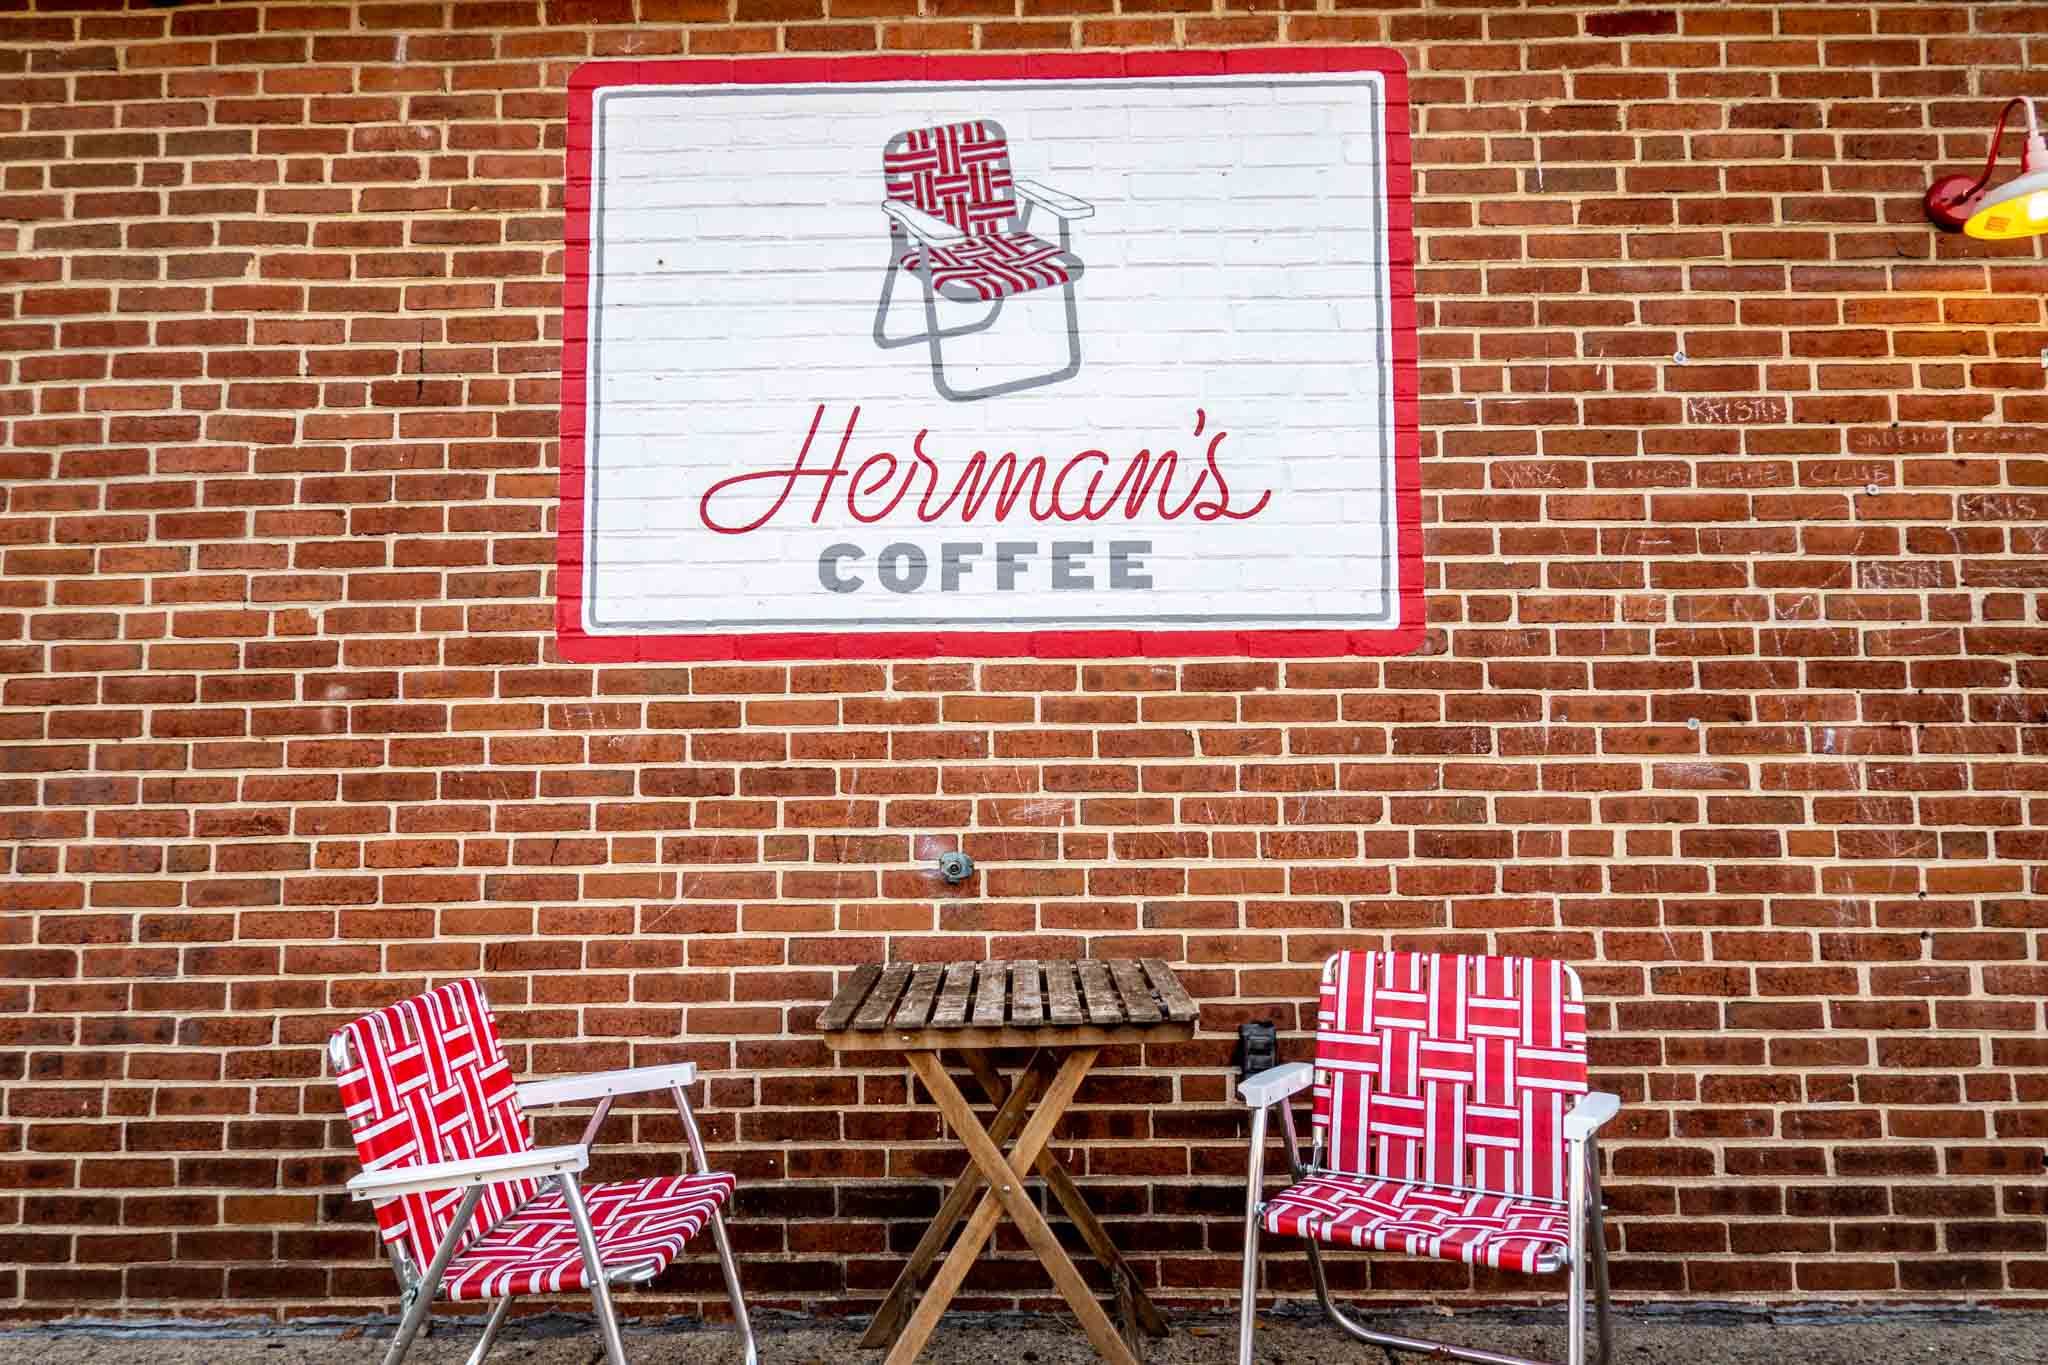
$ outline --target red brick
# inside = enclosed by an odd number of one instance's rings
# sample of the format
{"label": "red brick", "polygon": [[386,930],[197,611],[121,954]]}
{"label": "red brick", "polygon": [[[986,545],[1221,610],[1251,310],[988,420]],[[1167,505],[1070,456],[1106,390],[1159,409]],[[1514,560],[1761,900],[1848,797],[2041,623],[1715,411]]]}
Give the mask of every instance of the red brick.
{"label": "red brick", "polygon": [[[2007,85],[2044,28],[2025,6],[1452,6],[1384,14],[1283,3],[1204,18],[1180,0],[939,0],[921,20],[909,0],[558,0],[515,4],[224,7],[19,18],[7,162],[0,468],[0,901],[28,913],[5,950],[16,1178],[25,1270],[0,1283],[23,1317],[256,1301],[282,1315],[384,1301],[390,1278],[305,1190],[346,1178],[317,1046],[333,1022],[447,975],[487,972],[521,1072],[698,1056],[712,1141],[748,1178],[757,1297],[868,1301],[958,1161],[890,1069],[836,1071],[808,1028],[835,975],[861,960],[1160,952],[1207,1001],[1202,1039],[1106,1068],[1064,1134],[1173,1307],[1227,1302],[1240,1124],[1223,1075],[1231,1023],[1274,1016],[1300,1050],[1320,958],[1349,944],[1558,953],[1577,959],[1594,999],[1595,1069],[1628,1103],[1610,1154],[1619,1284],[1632,1295],[2047,1303],[2039,1202],[2045,837],[2048,406],[2036,354],[2048,271],[2021,250],[1938,237],[1917,220],[1927,170],[1982,154],[1982,82]],[[551,636],[564,81],[583,57],[1275,43],[1397,43],[1414,90],[1428,645],[1413,659],[564,664]],[[1374,1288],[1500,1298],[1509,1279],[1381,1257]],[[1012,1256],[981,1272],[978,1307],[1051,1304]],[[985,867],[966,891],[932,882],[934,850],[962,846]],[[717,1287],[702,1277],[655,1291],[647,1312],[694,1311]],[[673,1146],[671,1119],[620,1112],[644,1148]]]}

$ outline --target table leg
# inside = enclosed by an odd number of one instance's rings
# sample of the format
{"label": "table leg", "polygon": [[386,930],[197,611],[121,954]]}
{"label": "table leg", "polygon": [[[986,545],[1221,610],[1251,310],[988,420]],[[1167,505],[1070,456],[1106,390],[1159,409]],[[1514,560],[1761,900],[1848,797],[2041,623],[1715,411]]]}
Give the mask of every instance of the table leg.
{"label": "table leg", "polygon": [[1125,1342],[1132,1350],[1134,1355],[1139,1353],[1142,1345],[1139,1339],[1139,1325],[1136,1304],[1143,1295],[1128,1267],[1124,1266],[1112,1270],[1113,1291],[1116,1305],[1118,1326]]}
{"label": "table leg", "polygon": [[1113,1365],[1139,1365],[1024,1189],[1024,1180],[1101,1048],[1081,1047],[1069,1053],[1039,1107],[1026,1124],[1006,1161],[933,1052],[910,1052],[908,1059],[990,1185],[885,1364],[906,1365],[915,1360],[992,1232],[1000,1211],[1008,1213],[1045,1267],[1099,1354]]}
{"label": "table leg", "polygon": [[[982,1183],[982,1172],[970,1161],[956,1180],[870,1324],[860,1343],[865,1349],[887,1348],[895,1343],[908,1320],[914,1295],[925,1272],[938,1256],[955,1226],[967,1215],[974,1196]],[[989,1128],[990,1139],[999,1144],[1008,1140],[1023,1122],[1031,1103],[1046,1080],[1046,1071],[1041,1065],[1044,1053],[1035,1052],[1006,1096],[990,1095],[999,1108]],[[969,1051],[970,1066],[981,1060],[979,1054]]]}
{"label": "table leg", "polygon": [[[1112,1284],[1117,1286],[1120,1304],[1128,1300],[1128,1308],[1144,1332],[1153,1337],[1166,1337],[1168,1330],[1164,1318],[1087,1203],[1082,1192],[1054,1151],[1048,1147],[1037,1159],[1036,1168],[1097,1259],[1110,1274]],[[964,1055],[965,1064],[992,1102],[1000,1102],[1001,1078],[984,1053],[969,1052]]]}

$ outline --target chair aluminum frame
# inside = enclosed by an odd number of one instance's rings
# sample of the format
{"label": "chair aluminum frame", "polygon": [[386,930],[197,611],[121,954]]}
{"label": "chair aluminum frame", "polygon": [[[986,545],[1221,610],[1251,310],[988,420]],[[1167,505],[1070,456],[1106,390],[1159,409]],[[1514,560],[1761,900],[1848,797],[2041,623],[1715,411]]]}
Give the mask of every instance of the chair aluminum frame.
{"label": "chair aluminum frame", "polygon": [[[997,321],[1010,295],[991,301],[988,313],[977,321],[942,329],[938,315],[939,294],[933,277],[933,248],[946,246],[949,241],[916,225],[891,215],[889,257],[873,327],[873,339],[879,348],[893,349],[927,342],[934,388],[943,398],[955,402],[971,401],[1042,387],[1075,377],[1082,366],[1075,281],[1069,277],[1062,286],[1068,359],[1059,370],[970,389],[956,389],[945,376],[942,341],[985,331]],[[913,249],[913,239],[921,248],[915,273],[923,285],[925,331],[902,337],[888,336],[886,326],[897,276],[902,272],[904,259]],[[1027,231],[1035,204],[1041,203],[1058,219],[1060,252],[1072,255],[1071,220],[1094,215],[1093,206],[1062,196],[1078,208],[1064,207],[1047,200],[1035,200],[1020,187],[1018,197],[1023,207],[1015,220],[1015,231]]]}
{"label": "chair aluminum frame", "polygon": [[[1569,1199],[1562,1202],[1519,1196],[1532,1202],[1561,1203],[1572,1211],[1568,1252],[1567,1365],[1587,1365],[1586,1278],[1591,1266],[1597,1323],[1598,1365],[1609,1365],[1613,1358],[1610,1297],[1596,1131],[1615,1110],[1615,1097],[1597,1092],[1584,1096],[1567,1121]],[[1313,1067],[1297,1062],[1258,1074],[1239,1087],[1240,1095],[1252,1110],[1242,1269],[1238,1365],[1252,1365],[1266,1146],[1271,1108],[1279,1107],[1292,1181],[1330,1172],[1323,1165],[1319,1140],[1307,1164],[1302,1163],[1291,1098],[1312,1083]],[[1306,1245],[1314,1289],[1322,1309],[1341,1330],[1358,1340],[1388,1349],[1488,1365],[1548,1365],[1532,1359],[1374,1331],[1345,1314],[1331,1298],[1318,1240],[1307,1236]]]}
{"label": "chair aluminum frame", "polygon": [[[447,1267],[460,1247],[486,1185],[533,1177],[529,1170],[517,1169],[475,1180],[466,1191],[428,1266],[421,1271],[398,1240],[385,1245],[400,1287],[400,1320],[381,1365],[400,1365],[427,1321]],[[628,1365],[610,1285],[640,1286],[652,1281],[663,1267],[657,1262],[637,1262],[607,1267],[601,1259],[587,1206],[574,1170],[544,1176],[559,1186],[576,1232],[608,1365]],[[720,1208],[712,1210],[710,1224],[737,1330],[743,1339],[744,1365],[758,1365],[758,1347],[744,1301],[736,1264]],[[681,1085],[667,1086],[675,1100],[696,1173],[711,1170],[692,1109]],[[499,1335],[516,1295],[500,1296],[487,1317],[480,1338],[467,1359],[467,1365],[480,1365]],[[603,1093],[578,1145],[586,1154],[610,1111],[616,1094],[635,1091]],[[338,1075],[352,1069],[354,1060],[346,1033],[335,1033],[327,1051]],[[351,1191],[358,1200],[376,1200],[380,1195]]]}

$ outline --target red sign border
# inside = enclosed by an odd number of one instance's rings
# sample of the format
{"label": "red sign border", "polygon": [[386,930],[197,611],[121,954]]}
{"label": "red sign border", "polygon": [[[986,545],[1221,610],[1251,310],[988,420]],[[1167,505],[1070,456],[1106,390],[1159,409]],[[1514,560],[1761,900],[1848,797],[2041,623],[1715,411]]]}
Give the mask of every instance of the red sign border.
{"label": "red sign border", "polygon": [[982,55],[600,61],[578,66],[569,80],[561,424],[561,482],[557,534],[557,645],[563,659],[575,662],[686,662],[952,658],[1291,657],[1396,656],[1418,649],[1425,634],[1420,508],[1418,358],[1413,251],[1391,253],[1399,626],[1377,630],[956,630],[590,635],[582,627],[585,437],[583,402],[569,402],[586,378],[593,102],[598,89],[624,85],[1142,78],[1195,75],[1378,72],[1386,79],[1389,232],[1412,232],[1412,178],[1406,64],[1395,50],[1369,46]]}

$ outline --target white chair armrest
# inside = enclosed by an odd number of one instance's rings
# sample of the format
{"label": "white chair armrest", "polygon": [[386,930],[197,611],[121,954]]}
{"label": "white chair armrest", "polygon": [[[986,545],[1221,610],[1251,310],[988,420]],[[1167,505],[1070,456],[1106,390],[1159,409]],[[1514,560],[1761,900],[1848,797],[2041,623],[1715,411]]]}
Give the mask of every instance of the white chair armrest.
{"label": "white chair armrest", "polygon": [[541,1148],[471,1159],[361,1172],[347,1183],[346,1189],[355,1200],[383,1201],[414,1193],[455,1189],[580,1172],[588,1167],[588,1149],[580,1144]]}
{"label": "white chair armrest", "polygon": [[696,1076],[696,1064],[686,1062],[581,1075],[547,1078],[516,1085],[517,1098],[523,1107],[543,1107],[602,1097],[645,1093],[692,1085]]}
{"label": "white chair armrest", "polygon": [[1617,1114],[1620,1104],[1619,1096],[1606,1092],[1589,1092],[1583,1096],[1564,1117],[1564,1133],[1567,1141],[1576,1143],[1585,1141]]}
{"label": "white chair armrest", "polygon": [[934,246],[945,246],[965,241],[965,234],[948,222],[900,201],[888,200],[880,205],[883,211],[911,235],[924,243]]}
{"label": "white chair armrest", "polygon": [[1063,219],[1082,219],[1094,216],[1096,208],[1089,202],[1055,190],[1033,181],[1016,180],[1012,187],[1019,197]]}
{"label": "white chair armrest", "polygon": [[1273,1067],[1245,1079],[1238,1087],[1238,1092],[1246,1104],[1256,1108],[1263,1108],[1284,1100],[1308,1088],[1313,1082],[1313,1065],[1305,1062],[1296,1062]]}

